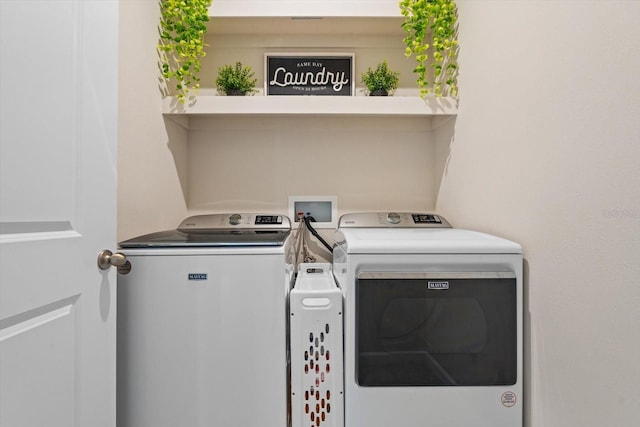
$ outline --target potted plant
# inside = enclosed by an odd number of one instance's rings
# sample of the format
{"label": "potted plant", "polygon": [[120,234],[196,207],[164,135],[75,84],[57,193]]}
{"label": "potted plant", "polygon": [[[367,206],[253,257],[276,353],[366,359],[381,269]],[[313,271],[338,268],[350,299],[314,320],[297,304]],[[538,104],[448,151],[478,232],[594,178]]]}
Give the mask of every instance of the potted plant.
{"label": "potted plant", "polygon": [[201,65],[201,59],[205,56],[204,47],[204,39],[207,29],[206,24],[209,19],[208,10],[212,0],[160,0],[160,40],[157,46],[160,58],[159,67],[165,86],[162,91],[166,94],[174,90],[179,101],[183,103],[190,94],[198,89],[200,80],[198,75]]}
{"label": "potted plant", "polygon": [[386,96],[393,92],[398,87],[399,77],[399,73],[393,71],[388,68],[389,67],[386,58],[383,62],[379,63],[375,69],[369,68],[361,74],[361,82],[365,85],[370,96]]}
{"label": "potted plant", "polygon": [[255,87],[257,80],[254,76],[251,66],[243,66],[241,62],[236,62],[235,65],[224,65],[219,68],[218,75],[216,82],[216,87],[221,94],[229,96],[243,96],[247,94],[252,94],[256,92]]}
{"label": "potted plant", "polygon": [[[458,72],[457,57],[458,52],[457,29],[458,18],[456,5],[454,0],[400,0],[400,10],[405,19],[402,25],[407,34],[403,41],[406,45],[405,56],[409,57],[414,56],[417,63],[416,67],[413,71],[417,74],[417,80],[421,98],[432,92],[437,96],[457,96],[457,76]],[[430,65],[433,70],[433,81],[429,82],[431,76],[428,76],[427,63],[430,53],[432,57]]]}

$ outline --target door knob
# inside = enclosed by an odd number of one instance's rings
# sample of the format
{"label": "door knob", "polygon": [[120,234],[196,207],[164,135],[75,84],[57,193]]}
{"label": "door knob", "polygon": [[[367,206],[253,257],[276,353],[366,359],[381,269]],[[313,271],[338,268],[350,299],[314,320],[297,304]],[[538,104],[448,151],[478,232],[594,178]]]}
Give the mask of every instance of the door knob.
{"label": "door knob", "polygon": [[109,250],[105,249],[100,252],[98,256],[97,263],[101,270],[106,270],[113,266],[119,267],[125,264],[127,260],[125,255],[119,252],[113,253]]}

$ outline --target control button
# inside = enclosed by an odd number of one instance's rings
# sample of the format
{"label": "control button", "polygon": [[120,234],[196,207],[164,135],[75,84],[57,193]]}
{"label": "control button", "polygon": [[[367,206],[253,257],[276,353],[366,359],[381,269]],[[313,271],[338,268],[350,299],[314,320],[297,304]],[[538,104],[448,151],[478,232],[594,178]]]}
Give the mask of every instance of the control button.
{"label": "control button", "polygon": [[399,214],[394,212],[391,212],[387,214],[387,222],[391,223],[392,224],[396,224],[400,223],[401,219],[400,215]]}
{"label": "control button", "polygon": [[238,225],[241,223],[242,219],[241,215],[239,214],[232,214],[229,218],[229,224],[234,225]]}

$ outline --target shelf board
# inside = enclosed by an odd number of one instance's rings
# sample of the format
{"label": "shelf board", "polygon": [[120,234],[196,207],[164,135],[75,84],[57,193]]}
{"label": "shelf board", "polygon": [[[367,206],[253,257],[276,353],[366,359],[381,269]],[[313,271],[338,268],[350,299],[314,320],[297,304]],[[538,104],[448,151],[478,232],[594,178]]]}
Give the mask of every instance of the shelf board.
{"label": "shelf board", "polygon": [[457,99],[449,97],[422,99],[416,96],[369,97],[365,96],[267,96],[258,95],[245,97],[223,96],[199,96],[190,98],[185,104],[179,103],[175,98],[169,97],[164,99],[163,113],[188,129],[188,118],[198,117],[225,116],[328,116],[392,117],[420,117],[443,120],[457,115]]}
{"label": "shelf board", "polygon": [[268,1],[262,0],[214,0],[209,10],[209,16],[214,17],[222,17],[227,18],[240,17],[247,18],[256,17],[260,18],[269,17],[316,18],[331,17],[384,18],[401,16],[397,0],[272,0]]}
{"label": "shelf board", "polygon": [[209,10],[210,19],[207,34],[215,35],[260,34],[265,35],[276,34],[282,36],[296,34],[350,34],[403,35],[404,31],[401,27],[403,20],[397,0],[269,0],[214,0]]}

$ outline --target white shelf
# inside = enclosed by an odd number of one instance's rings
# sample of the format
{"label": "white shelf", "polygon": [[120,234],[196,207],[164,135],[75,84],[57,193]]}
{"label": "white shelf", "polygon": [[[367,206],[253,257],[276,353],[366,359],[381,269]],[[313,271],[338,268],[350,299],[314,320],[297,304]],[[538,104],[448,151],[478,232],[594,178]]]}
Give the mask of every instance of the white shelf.
{"label": "white shelf", "polygon": [[[265,46],[277,45],[289,49],[288,40],[295,40],[303,52],[308,45],[317,48],[313,40],[321,40],[331,46],[340,48],[360,46],[380,48],[389,40],[399,44],[404,34],[401,25],[404,19],[401,15],[398,0],[214,0],[209,10],[210,19],[207,32],[213,38],[209,41],[213,51],[220,46],[220,40],[242,49],[257,45],[262,47],[263,40],[270,40]],[[302,116],[395,117],[416,117],[428,121],[433,128],[457,114],[457,98],[430,98],[424,100],[417,96],[417,90],[402,88],[390,97],[344,96],[264,96],[262,89],[256,96],[239,97],[213,96],[210,89],[201,89],[199,96],[190,98],[185,104],[181,104],[174,98],[164,99],[163,114],[189,129],[191,118],[288,116],[298,117]],[[397,49],[404,49],[402,44]]]}
{"label": "white shelf", "polygon": [[228,18],[241,17],[246,18],[257,17],[261,18],[270,17],[316,18],[325,17],[347,17],[370,18],[379,17],[384,18],[401,16],[397,0],[264,0],[214,0],[208,14],[212,17]]}
{"label": "white shelf", "polygon": [[416,96],[396,96],[384,97],[350,96],[268,96],[257,95],[244,97],[224,96],[196,96],[182,104],[170,97],[164,99],[163,114],[174,119],[184,126],[188,128],[188,119],[194,117],[227,116],[303,116],[307,115],[322,116],[398,117],[417,117],[447,119],[457,114],[457,99],[449,97],[422,99]]}

